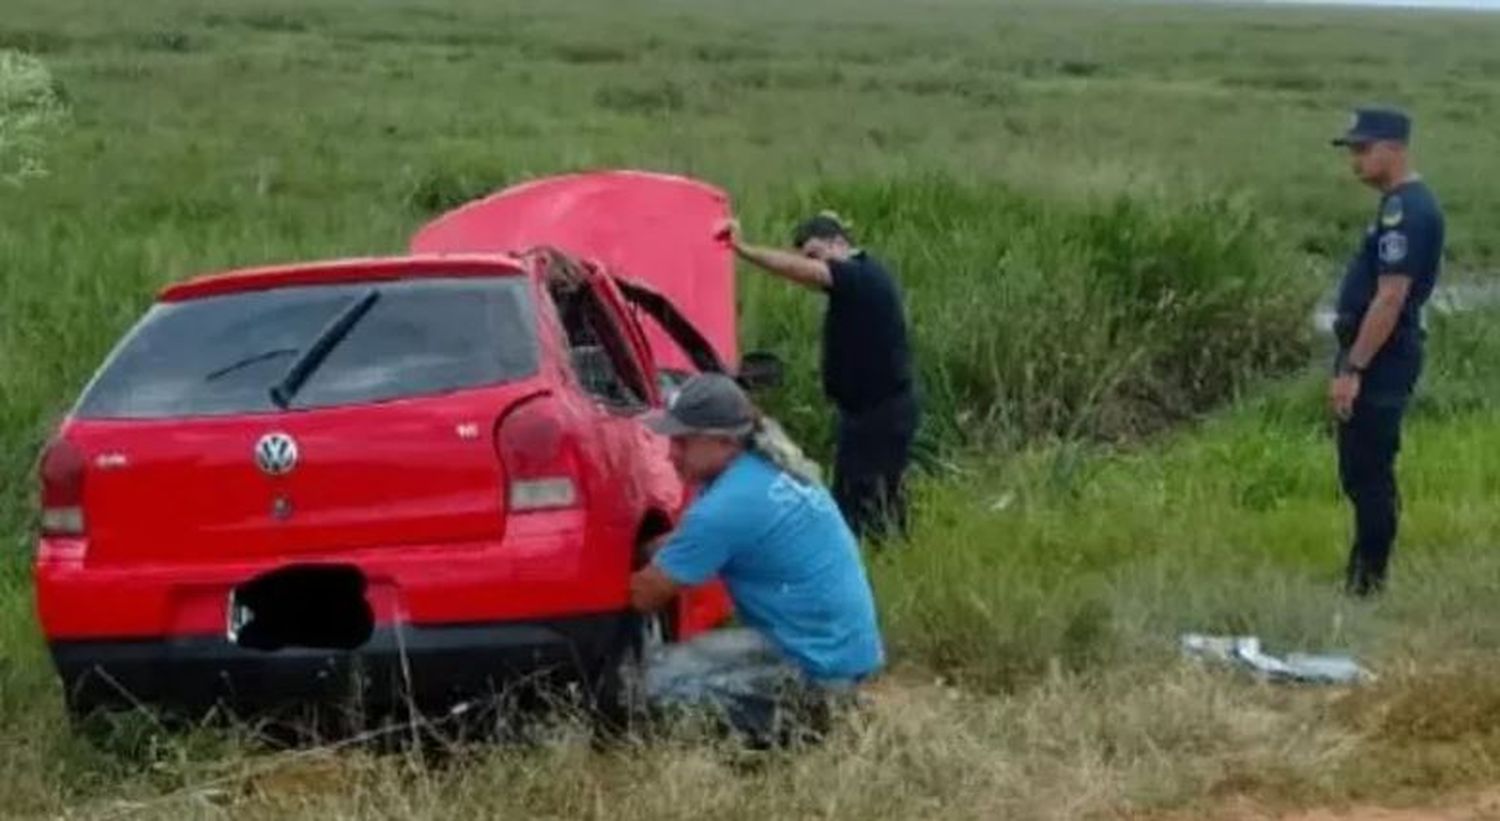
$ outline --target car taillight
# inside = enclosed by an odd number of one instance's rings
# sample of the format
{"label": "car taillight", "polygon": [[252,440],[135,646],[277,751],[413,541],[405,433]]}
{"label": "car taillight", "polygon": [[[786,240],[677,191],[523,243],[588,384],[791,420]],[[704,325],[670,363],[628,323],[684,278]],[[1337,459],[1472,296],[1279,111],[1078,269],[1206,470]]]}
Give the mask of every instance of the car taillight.
{"label": "car taillight", "polygon": [[578,465],[575,447],[565,423],[550,400],[542,398],[528,402],[513,410],[503,419],[496,437],[497,452],[505,467],[508,478],[508,511],[522,512],[573,507],[581,502],[577,483]]}
{"label": "car taillight", "polygon": [[86,527],[83,506],[83,492],[86,462],[83,453],[74,445],[63,439],[56,439],[47,448],[42,457],[40,468],[42,487],[42,511],[41,532],[47,536],[75,537],[85,535]]}

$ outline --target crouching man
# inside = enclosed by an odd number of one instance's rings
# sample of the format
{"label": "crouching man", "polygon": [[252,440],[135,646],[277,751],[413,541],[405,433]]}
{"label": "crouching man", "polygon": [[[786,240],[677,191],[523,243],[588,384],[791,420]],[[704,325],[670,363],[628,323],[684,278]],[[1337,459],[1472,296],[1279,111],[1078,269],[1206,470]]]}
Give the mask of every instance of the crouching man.
{"label": "crouching man", "polygon": [[854,688],[884,666],[884,652],[872,594],[855,538],[828,492],[781,448],[766,445],[765,428],[750,400],[730,377],[711,373],[688,380],[667,410],[650,419],[650,428],[670,438],[672,459],[683,480],[699,490],[677,529],[666,538],[647,565],[631,578],[631,603],[638,611],[651,612],[668,605],[682,588],[697,585],[717,575],[724,581],[743,628],[717,631],[662,651],[646,665],[646,698],[655,707],[709,708],[755,744],[784,742],[789,732],[826,717],[829,707],[852,698]]}

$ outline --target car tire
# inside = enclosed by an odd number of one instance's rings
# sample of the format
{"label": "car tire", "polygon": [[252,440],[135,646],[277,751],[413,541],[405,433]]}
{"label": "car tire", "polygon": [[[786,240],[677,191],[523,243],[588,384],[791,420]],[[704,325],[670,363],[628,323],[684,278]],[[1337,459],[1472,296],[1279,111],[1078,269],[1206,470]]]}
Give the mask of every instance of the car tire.
{"label": "car tire", "polygon": [[600,663],[592,692],[591,706],[596,728],[602,731],[604,737],[617,739],[639,733],[644,728],[648,713],[646,693],[646,669],[652,655],[672,640],[672,620],[667,614],[670,610],[660,613],[627,615],[623,622],[620,639],[607,649]]}

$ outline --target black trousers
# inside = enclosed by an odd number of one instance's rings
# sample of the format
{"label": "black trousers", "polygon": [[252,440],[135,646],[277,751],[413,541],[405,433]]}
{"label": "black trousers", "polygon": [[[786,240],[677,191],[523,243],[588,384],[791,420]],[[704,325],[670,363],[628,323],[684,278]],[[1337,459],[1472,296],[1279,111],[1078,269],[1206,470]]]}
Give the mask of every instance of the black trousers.
{"label": "black trousers", "polygon": [[908,530],[909,519],[904,476],[910,464],[912,447],[920,417],[919,402],[914,394],[905,391],[859,413],[839,412],[833,484],[833,495],[846,521],[857,536],[883,539],[897,533],[904,536]]}
{"label": "black trousers", "polygon": [[1361,596],[1379,592],[1384,585],[1389,560],[1398,529],[1399,495],[1395,475],[1395,465],[1401,442],[1401,429],[1406,403],[1401,400],[1367,402],[1363,400],[1356,403],[1351,419],[1339,424],[1337,435],[1339,474],[1343,491],[1353,505],[1355,532],[1346,570],[1346,585],[1349,592]]}

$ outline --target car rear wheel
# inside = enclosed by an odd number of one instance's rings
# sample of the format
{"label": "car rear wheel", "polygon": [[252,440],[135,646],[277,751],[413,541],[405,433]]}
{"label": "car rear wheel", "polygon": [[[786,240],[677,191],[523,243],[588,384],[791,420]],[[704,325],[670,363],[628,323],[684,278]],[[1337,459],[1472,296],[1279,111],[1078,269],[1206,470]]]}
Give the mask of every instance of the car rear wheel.
{"label": "car rear wheel", "polygon": [[593,703],[595,717],[607,736],[616,737],[629,734],[642,728],[644,720],[647,716],[646,672],[652,656],[670,643],[673,637],[672,620],[668,614],[672,610],[668,608],[661,613],[633,614],[628,618],[620,641],[606,652],[596,679]]}

